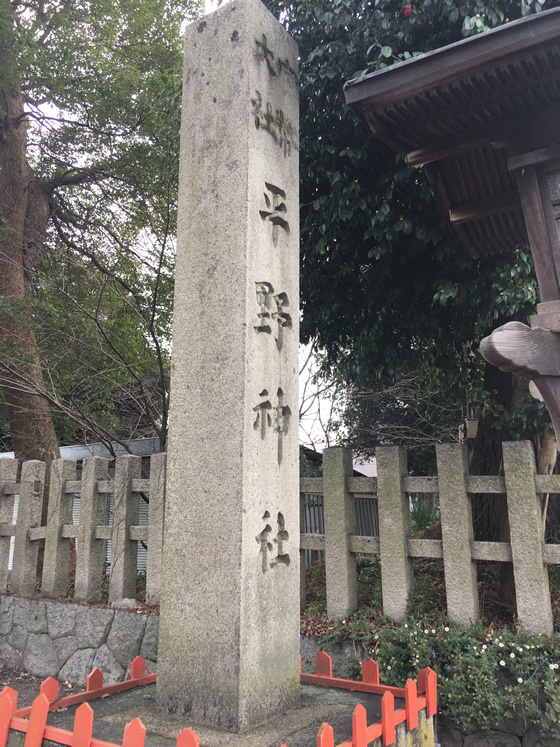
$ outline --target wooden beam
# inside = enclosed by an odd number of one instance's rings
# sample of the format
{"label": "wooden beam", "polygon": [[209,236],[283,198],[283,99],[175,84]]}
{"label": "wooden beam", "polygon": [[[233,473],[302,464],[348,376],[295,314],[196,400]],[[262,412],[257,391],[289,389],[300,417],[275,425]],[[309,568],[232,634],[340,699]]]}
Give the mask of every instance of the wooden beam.
{"label": "wooden beam", "polygon": [[517,139],[519,135],[519,130],[513,123],[498,123],[474,129],[468,132],[458,134],[410,152],[406,156],[407,165],[414,166],[430,163],[478,148],[490,145],[496,148],[505,147],[511,142]]}
{"label": "wooden beam", "polygon": [[455,206],[449,209],[449,218],[451,223],[456,225],[476,220],[498,214],[515,210],[521,208],[521,201],[517,190],[513,190],[508,192],[481,199],[476,201]]}
{"label": "wooden beam", "polygon": [[560,159],[560,145],[554,145],[518,155],[508,158],[507,164],[510,172],[515,171],[528,166],[533,166],[550,162]]}

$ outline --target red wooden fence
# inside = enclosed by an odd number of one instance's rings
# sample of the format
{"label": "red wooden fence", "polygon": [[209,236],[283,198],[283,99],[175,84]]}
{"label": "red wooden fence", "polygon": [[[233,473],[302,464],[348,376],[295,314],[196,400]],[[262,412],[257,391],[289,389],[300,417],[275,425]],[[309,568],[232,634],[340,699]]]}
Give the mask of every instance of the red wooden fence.
{"label": "red wooden fence", "polygon": [[[103,676],[99,669],[94,669],[88,677],[85,692],[59,698],[59,683],[51,676],[42,683],[39,694],[30,707],[17,709],[17,691],[7,687],[0,694],[0,747],[6,746],[10,730],[26,733],[25,747],[41,747],[43,739],[71,747],[143,747],[146,729],[138,717],[125,726],[122,745],[118,745],[93,738],[93,711],[88,701],[155,682],[157,674],[145,675],[145,662],[140,656],[132,662],[130,679],[113,685],[103,687]],[[333,678],[331,658],[322,652],[316,658],[316,674],[301,674],[302,683],[339,688],[361,692],[381,694],[382,720],[368,726],[366,711],[362,705],[356,706],[352,720],[352,738],[341,743],[337,747],[364,747],[381,736],[384,747],[395,743],[395,727],[405,721],[407,732],[418,727],[420,710],[425,709],[427,718],[435,715],[437,699],[436,673],[428,668],[419,672],[418,685],[410,678],[403,689],[381,685],[379,681],[379,668],[375,661],[369,660],[362,664],[362,682]],[[50,712],[78,704],[72,732],[48,725],[47,720]],[[317,735],[317,747],[335,747],[333,729],[329,724],[323,723]],[[176,747],[199,747],[201,741],[189,727],[177,736]],[[394,709],[394,697],[405,700],[404,708]]]}

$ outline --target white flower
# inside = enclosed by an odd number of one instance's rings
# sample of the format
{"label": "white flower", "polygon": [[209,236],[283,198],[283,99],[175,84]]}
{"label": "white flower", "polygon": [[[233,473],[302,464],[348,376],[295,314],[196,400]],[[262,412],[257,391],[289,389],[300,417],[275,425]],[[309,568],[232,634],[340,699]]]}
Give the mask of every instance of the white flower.
{"label": "white flower", "polygon": [[522,647],[518,647],[518,649],[516,649],[520,652],[523,652],[523,648]]}
{"label": "white flower", "polygon": [[447,627],[444,628],[445,632],[449,632],[449,627],[445,626]]}
{"label": "white flower", "polygon": [[505,662],[504,660],[500,660],[499,664],[502,666],[505,666]]}
{"label": "white flower", "polygon": [[552,671],[553,670],[555,669],[555,665],[551,663],[550,665],[549,663],[549,667]]}
{"label": "white flower", "polygon": [[520,676],[517,681],[518,681],[519,685],[520,684],[524,681],[523,680]]}
{"label": "white flower", "polygon": [[404,628],[408,628],[408,624],[405,623],[404,626]]}
{"label": "white flower", "polygon": [[485,644],[483,644],[482,647],[483,650],[486,650],[487,649],[487,645]]}
{"label": "white flower", "polygon": [[554,665],[554,669],[558,669],[559,666],[556,662]]}
{"label": "white flower", "polygon": [[433,629],[431,630],[432,634],[435,634],[436,630],[435,632],[435,629]]}
{"label": "white flower", "polygon": [[515,658],[515,654],[513,652],[511,653],[510,654],[510,658]]}
{"label": "white flower", "polygon": [[391,670],[391,666],[389,664],[387,667],[387,670]]}
{"label": "white flower", "polygon": [[346,620],[344,618],[342,621],[342,624],[346,624]]}
{"label": "white flower", "polygon": [[424,632],[424,634],[428,634],[429,633],[428,629],[425,629]]}
{"label": "white flower", "polygon": [[504,644],[505,643],[501,642],[497,645],[499,645],[499,647],[504,647]]}

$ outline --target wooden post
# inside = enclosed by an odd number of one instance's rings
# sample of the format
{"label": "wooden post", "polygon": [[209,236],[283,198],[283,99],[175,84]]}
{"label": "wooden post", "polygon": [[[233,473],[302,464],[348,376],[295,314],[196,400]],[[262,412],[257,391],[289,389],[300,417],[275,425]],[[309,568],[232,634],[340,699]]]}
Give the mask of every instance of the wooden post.
{"label": "wooden post", "polygon": [[98,488],[99,480],[108,480],[108,460],[100,457],[91,457],[84,460],[83,464],[80,499],[80,514],[78,538],[76,572],[74,600],[79,601],[86,601],[92,603],[100,603],[102,596],[101,585],[102,581],[104,561],[104,544],[103,540],[96,539],[96,526],[106,524],[106,494],[99,492]]}
{"label": "wooden post", "polygon": [[412,564],[407,551],[407,538],[410,533],[410,509],[408,495],[403,492],[402,481],[407,472],[407,459],[405,450],[401,447],[387,446],[376,449],[378,476],[377,480],[378,490],[378,500],[383,609],[384,614],[395,620],[400,620],[405,616],[413,577]]}
{"label": "wooden post", "polygon": [[166,453],[153,454],[150,459],[150,483],[149,494],[150,498],[149,509],[148,542],[148,550],[146,584],[146,604],[156,604],[160,602],[161,569],[163,538],[163,529],[165,494],[166,464]]}
{"label": "wooden post", "polygon": [[[13,486],[16,482],[18,467],[18,461],[13,459],[0,459],[0,525],[13,525],[13,515],[14,499]],[[11,536],[0,536],[0,591],[6,591],[7,585],[9,559],[11,540]]]}
{"label": "wooden post", "polygon": [[140,479],[141,469],[141,457],[128,455],[116,458],[114,486],[113,523],[111,538],[111,566],[109,588],[109,603],[129,599],[135,599],[136,595],[137,571],[137,543],[129,539],[129,526],[138,525],[139,517],[139,494],[132,491],[132,479]]}
{"label": "wooden post", "polygon": [[553,621],[547,568],[543,561],[543,529],[541,500],[536,490],[535,481],[536,467],[532,443],[524,441],[503,443],[503,454],[514,576],[517,605],[517,613],[524,630],[530,634],[542,634],[550,636],[553,632]]}
{"label": "wooden post", "polygon": [[354,533],[355,521],[352,497],[347,490],[346,481],[353,473],[351,448],[333,447],[323,450],[323,468],[326,578],[327,612],[328,617],[334,619],[342,619],[357,607],[357,576],[355,555],[350,551],[350,536]]}
{"label": "wooden post", "polygon": [[68,579],[70,552],[70,543],[75,540],[62,537],[62,526],[72,524],[73,493],[66,493],[66,481],[76,479],[76,460],[60,459],[52,462],[50,478],[49,495],[42,582],[42,596],[53,597],[65,596]]}
{"label": "wooden post", "polygon": [[442,533],[445,582],[448,615],[451,620],[463,625],[471,625],[479,619],[478,592],[476,566],[471,557],[471,549],[474,538],[470,497],[467,492],[466,479],[468,471],[467,450],[465,444],[437,444],[436,450]]}
{"label": "wooden post", "polygon": [[15,594],[30,595],[35,592],[37,566],[38,542],[29,538],[29,530],[41,526],[41,519],[45,473],[45,463],[33,460],[24,462],[22,466],[21,481],[11,577],[11,592]]}

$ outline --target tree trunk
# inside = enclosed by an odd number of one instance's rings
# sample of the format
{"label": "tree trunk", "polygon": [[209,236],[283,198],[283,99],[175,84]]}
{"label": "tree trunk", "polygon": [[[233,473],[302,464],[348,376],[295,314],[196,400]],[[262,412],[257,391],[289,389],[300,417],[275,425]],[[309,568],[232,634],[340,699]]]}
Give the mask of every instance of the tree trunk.
{"label": "tree trunk", "polygon": [[0,62],[7,85],[0,95],[0,298],[4,307],[0,314],[0,343],[2,347],[0,362],[0,380],[3,386],[10,424],[13,447],[16,458],[21,460],[38,459],[48,463],[59,456],[59,448],[48,403],[44,396],[45,388],[30,311],[23,303],[27,295],[30,272],[44,238],[48,216],[48,192],[41,188],[26,160],[27,137],[23,95],[14,81],[10,81],[10,49],[0,47]]}

